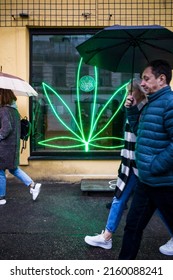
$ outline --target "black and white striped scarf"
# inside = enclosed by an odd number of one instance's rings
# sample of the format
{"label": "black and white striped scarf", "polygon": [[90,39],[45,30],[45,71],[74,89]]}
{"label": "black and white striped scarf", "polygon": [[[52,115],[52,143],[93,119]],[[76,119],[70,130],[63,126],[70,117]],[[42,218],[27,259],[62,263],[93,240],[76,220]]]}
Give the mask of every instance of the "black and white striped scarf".
{"label": "black and white striped scarf", "polygon": [[[138,172],[135,161],[135,152],[136,136],[135,134],[131,132],[130,127],[128,120],[126,120],[124,132],[124,147],[121,151],[121,162],[119,170],[119,172],[116,184],[115,192],[115,196],[118,198],[120,197],[127,183],[129,176],[131,168],[132,169],[135,175],[138,176]],[[143,101],[138,104],[138,108],[140,112],[144,106],[147,102],[147,101],[145,98]]]}

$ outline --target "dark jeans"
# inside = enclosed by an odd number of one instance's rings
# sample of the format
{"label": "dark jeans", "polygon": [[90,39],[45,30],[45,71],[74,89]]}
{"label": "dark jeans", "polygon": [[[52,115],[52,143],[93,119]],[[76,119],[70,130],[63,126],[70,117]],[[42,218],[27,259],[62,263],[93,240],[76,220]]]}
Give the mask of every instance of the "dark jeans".
{"label": "dark jeans", "polygon": [[126,223],[121,250],[119,256],[119,260],[132,260],[136,258],[140,245],[142,237],[143,231],[147,225],[156,209],[158,208],[167,224],[173,233],[173,187],[152,187],[140,182],[136,189],[133,198],[127,217]]}

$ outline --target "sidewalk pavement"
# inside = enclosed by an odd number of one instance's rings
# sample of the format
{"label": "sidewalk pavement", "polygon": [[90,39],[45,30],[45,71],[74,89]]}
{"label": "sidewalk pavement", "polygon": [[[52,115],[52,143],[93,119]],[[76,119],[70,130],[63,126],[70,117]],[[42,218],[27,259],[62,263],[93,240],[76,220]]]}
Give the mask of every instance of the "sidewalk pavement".
{"label": "sidewalk pavement", "polygon": [[[81,191],[80,184],[74,184],[58,182],[43,182],[41,193],[36,201],[32,201],[29,190],[15,179],[9,179],[7,185],[7,204],[0,207],[0,259],[3,260],[112,260],[117,259],[121,245],[123,232],[127,210],[124,213],[120,224],[116,232],[113,236],[113,247],[110,251],[100,248],[91,247],[84,242],[85,235],[92,235],[95,233],[99,233],[104,229],[109,211],[105,206],[112,199],[112,193],[108,192],[92,192],[88,195]],[[143,239],[140,250],[137,257],[138,260],[173,260],[173,256],[165,256],[159,252],[159,246],[164,244],[170,237],[166,228],[158,217],[154,215],[144,233]]]}

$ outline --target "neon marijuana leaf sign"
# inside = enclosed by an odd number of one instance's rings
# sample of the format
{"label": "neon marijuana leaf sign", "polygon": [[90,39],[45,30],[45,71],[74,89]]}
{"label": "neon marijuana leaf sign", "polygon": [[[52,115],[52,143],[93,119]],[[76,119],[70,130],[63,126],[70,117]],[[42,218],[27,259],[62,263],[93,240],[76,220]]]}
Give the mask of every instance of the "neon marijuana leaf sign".
{"label": "neon marijuana leaf sign", "polygon": [[[97,111],[98,89],[98,79],[97,68],[94,66],[95,85],[92,96],[92,107],[91,114],[86,114],[89,121],[88,125],[89,129],[86,130],[83,117],[84,113],[81,104],[80,75],[80,71],[82,63],[82,57],[78,67],[77,75],[76,98],[76,117],[72,110],[68,105],[63,99],[60,94],[47,84],[43,82],[42,84],[45,95],[49,105],[54,115],[57,120],[65,129],[68,133],[68,135],[52,137],[38,142],[38,144],[52,148],[63,149],[74,149],[78,148],[86,151],[87,152],[93,148],[96,149],[119,149],[123,147],[122,143],[123,139],[118,137],[104,135],[106,130],[112,121],[116,116],[122,107],[125,100],[127,94],[126,87],[127,83],[117,89],[111,96],[108,100],[106,100],[99,112]],[[98,124],[101,118],[105,112],[109,107],[111,102],[115,99],[116,95],[122,92],[124,91],[123,97],[117,108],[107,120],[100,128]],[[66,112],[66,115],[71,119],[73,123],[73,127],[67,122],[62,118],[57,109],[57,106],[54,105],[53,99],[58,101]],[[116,143],[116,145],[112,145],[112,142]],[[109,143],[107,145],[104,143]]]}

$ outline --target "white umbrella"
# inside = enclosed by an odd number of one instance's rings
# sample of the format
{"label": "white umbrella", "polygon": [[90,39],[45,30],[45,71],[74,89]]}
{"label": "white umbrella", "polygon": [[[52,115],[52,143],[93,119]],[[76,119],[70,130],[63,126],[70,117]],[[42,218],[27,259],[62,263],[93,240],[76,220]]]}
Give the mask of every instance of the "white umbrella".
{"label": "white umbrella", "polygon": [[0,72],[0,88],[6,89],[10,89],[16,94],[14,95],[27,96],[38,96],[38,94],[31,85],[22,79],[20,78],[6,73]]}

